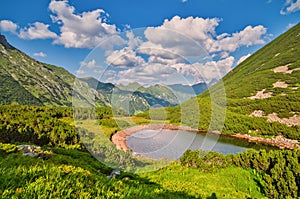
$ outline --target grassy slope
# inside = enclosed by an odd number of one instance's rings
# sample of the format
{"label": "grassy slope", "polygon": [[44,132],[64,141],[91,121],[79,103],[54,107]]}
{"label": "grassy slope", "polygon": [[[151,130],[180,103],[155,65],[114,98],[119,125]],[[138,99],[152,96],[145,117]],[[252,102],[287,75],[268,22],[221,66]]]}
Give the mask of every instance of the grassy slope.
{"label": "grassy slope", "polygon": [[0,194],[2,198],[10,198],[14,197],[23,198],[41,198],[45,197],[50,198],[76,198],[80,197],[85,198],[176,198],[208,198],[215,195],[219,198],[244,198],[248,197],[263,198],[255,182],[256,176],[250,171],[234,167],[219,170],[212,173],[205,173],[195,169],[191,169],[183,167],[178,164],[174,164],[157,172],[147,173],[140,175],[124,174],[116,179],[108,179],[106,176],[110,170],[94,159],[87,153],[74,150],[58,149],[52,149],[53,153],[52,157],[47,160],[43,160],[35,158],[25,157],[16,153],[8,154],[0,156]]}
{"label": "grassy slope", "polygon": [[[16,91],[13,96],[9,96],[4,104],[8,104],[15,102],[20,104],[51,105],[71,105],[72,99],[72,86],[75,77],[64,69],[62,68],[46,64],[39,62],[18,50],[16,49],[5,49],[0,43],[0,73],[8,77],[9,81],[3,82],[2,86]],[[30,102],[25,103],[20,99],[14,96],[17,92],[19,96],[27,96],[29,92],[32,97],[26,100]],[[16,85],[21,88],[17,90],[13,88]]]}
{"label": "grassy slope", "polygon": [[[289,118],[295,114],[300,116],[300,89],[295,89],[299,87],[300,71],[295,71],[290,74],[278,73],[274,73],[273,69],[277,67],[289,64],[289,70],[300,68],[300,23],[279,37],[258,51],[230,72],[218,83],[202,94],[195,98],[184,103],[177,107],[167,109],[169,119],[171,123],[191,126],[206,130],[211,126],[212,131],[215,127],[218,131],[221,123],[222,125],[222,117],[217,117],[213,116],[214,120],[209,119],[212,117],[211,108],[212,101],[217,104],[222,103],[220,99],[222,96],[221,92],[225,86],[226,100],[226,117],[224,127],[222,131],[226,133],[236,133],[251,134],[257,136],[269,136],[282,135],[288,138],[300,140],[300,126],[287,127],[289,126],[275,122],[271,123],[267,122],[267,118],[248,117],[254,110],[263,110],[266,115],[273,113],[277,113],[280,118]],[[247,98],[264,89],[273,93],[271,98],[251,100]],[[288,84],[288,88],[273,88],[273,82],[282,81]],[[222,113],[222,106],[214,106],[221,111],[215,114]],[[139,115],[143,117],[149,117],[147,113]]]}

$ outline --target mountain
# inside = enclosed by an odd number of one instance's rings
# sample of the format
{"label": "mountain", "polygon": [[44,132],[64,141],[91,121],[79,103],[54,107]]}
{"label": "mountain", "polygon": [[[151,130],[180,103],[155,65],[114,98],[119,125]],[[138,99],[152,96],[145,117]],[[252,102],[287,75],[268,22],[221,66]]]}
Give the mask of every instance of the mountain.
{"label": "mountain", "polygon": [[39,62],[23,53],[9,44],[3,35],[0,35],[0,59],[1,93],[0,100],[1,104],[8,104],[12,103],[42,105],[63,105],[70,106],[72,99],[72,84],[75,77],[64,69]]}
{"label": "mountain", "polygon": [[172,96],[172,91],[166,87],[159,85],[151,86],[146,88],[137,83],[133,83],[126,86],[124,85],[118,85],[116,86],[110,83],[104,83],[97,80],[91,77],[81,78],[82,81],[87,83],[90,87],[94,89],[103,96],[102,98],[107,102],[105,103],[116,108],[121,108],[127,112],[128,114],[133,115],[147,110],[151,107],[157,105],[165,107],[172,105],[177,105],[175,96]]}
{"label": "mountain", "polygon": [[[226,105],[226,113],[225,124],[222,131],[226,133],[235,133],[248,134],[258,136],[273,136],[282,135],[288,138],[300,140],[300,24],[298,24],[256,52],[236,67],[230,72],[219,82],[197,97],[197,100],[192,99],[173,109],[169,117],[173,123],[180,123],[179,114],[184,110],[189,113],[184,123],[187,125],[200,119],[200,123],[197,123],[199,129],[206,129],[211,128],[218,123],[222,124],[222,119],[210,122],[210,119],[213,115],[211,105]],[[226,101],[222,101],[222,93],[225,88]],[[200,112],[200,116],[195,119],[195,115],[199,115],[199,111],[194,104],[199,105]],[[215,106],[215,109],[222,109],[222,106]],[[216,113],[215,116],[221,113]]]}
{"label": "mountain", "polygon": [[208,88],[207,84],[203,83],[199,83],[191,86],[187,85],[178,84],[168,85],[168,87],[172,89],[175,95],[179,98],[181,102],[183,102],[191,98],[191,97],[195,97],[195,96],[200,94],[206,90],[208,89]]}
{"label": "mountain", "polygon": [[132,85],[131,89],[123,90],[110,83],[103,83],[93,78],[88,78],[76,79],[76,77],[63,68],[39,62],[20,51],[8,43],[4,36],[0,34],[0,81],[1,85],[0,90],[0,104],[14,104],[42,105],[55,106],[71,106],[73,102],[81,106],[85,104],[89,106],[94,105],[111,106],[113,100],[113,105],[127,110],[129,114],[134,114],[143,111],[156,104],[163,106],[175,105],[174,99],[170,97],[170,90],[163,87],[156,86],[146,89],[142,86],[140,90],[131,90],[139,84]]}

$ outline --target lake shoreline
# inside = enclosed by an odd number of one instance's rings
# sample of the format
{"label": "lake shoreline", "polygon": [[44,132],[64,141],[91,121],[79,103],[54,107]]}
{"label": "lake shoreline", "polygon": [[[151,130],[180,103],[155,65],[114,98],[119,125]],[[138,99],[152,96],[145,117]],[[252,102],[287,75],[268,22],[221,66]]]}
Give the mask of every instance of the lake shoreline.
{"label": "lake shoreline", "polygon": [[[161,129],[174,130],[181,130],[194,132],[199,133],[207,133],[207,131],[203,130],[194,129],[189,127],[181,126],[176,126],[168,124],[146,124],[148,125],[143,125],[135,126],[119,131],[112,136],[111,141],[116,145],[117,149],[125,151],[126,151],[130,150],[126,143],[126,140],[128,136],[133,135],[133,134],[143,130],[157,130]],[[213,131],[209,133],[211,133],[239,139],[247,140],[249,142],[261,143],[265,143],[279,148],[280,149],[293,149],[295,148],[299,150],[300,148],[299,142],[297,140],[293,140],[285,138],[282,136],[278,136],[274,138],[266,138],[251,136],[247,134],[226,134],[219,132]]]}

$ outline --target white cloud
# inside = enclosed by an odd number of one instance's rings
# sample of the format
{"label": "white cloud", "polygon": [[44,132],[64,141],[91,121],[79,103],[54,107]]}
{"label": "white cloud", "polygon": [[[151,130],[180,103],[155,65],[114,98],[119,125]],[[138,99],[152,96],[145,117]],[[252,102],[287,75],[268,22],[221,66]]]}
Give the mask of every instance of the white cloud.
{"label": "white cloud", "polygon": [[286,0],[285,7],[280,11],[281,12],[279,13],[283,15],[288,14],[299,11],[300,9],[300,0],[293,1],[291,0]]}
{"label": "white cloud", "polygon": [[47,56],[48,55],[42,52],[40,52],[32,54],[37,57],[44,57],[42,58],[47,57]]}
{"label": "white cloud", "polygon": [[295,26],[297,24],[293,23],[289,23],[287,26],[287,29],[289,29]]}
{"label": "white cloud", "polygon": [[68,5],[68,0],[58,1],[52,0],[49,5],[49,9],[53,14],[51,17],[53,22],[57,23],[61,25],[60,30],[61,32],[59,36],[54,42],[56,44],[61,44],[68,48],[72,47],[75,48],[92,48],[97,46],[103,42],[105,42],[101,44],[105,47],[111,47],[111,45],[122,43],[124,42],[120,37],[116,37],[108,39],[109,37],[118,33],[118,31],[115,25],[111,25],[107,23],[107,15],[104,10],[98,9],[91,11],[78,14],[75,13],[75,7]]}
{"label": "white cloud", "polygon": [[261,25],[257,25],[259,26],[251,27],[253,26],[248,26],[243,30],[239,32],[219,38],[220,39],[214,42],[213,41],[211,48],[208,50],[211,52],[222,52],[220,51],[232,52],[236,51],[239,47],[243,46],[247,46],[248,47],[254,45],[260,44],[264,44],[265,42],[262,38],[262,36],[266,34],[267,30],[266,28]]}
{"label": "white cloud", "polygon": [[[218,53],[222,60],[223,59],[229,57],[232,52],[243,46],[251,46],[265,43],[263,37],[266,33],[267,29],[261,25],[255,26],[256,27],[248,26],[239,32],[231,34],[228,33],[216,34],[216,29],[219,25],[220,19],[215,18],[207,19],[196,17],[181,18],[177,15],[171,19],[164,21],[163,25],[156,27],[150,27],[146,29],[144,33],[147,41],[143,42],[137,52],[165,59],[177,59],[177,63],[182,63],[184,59],[188,60],[192,57],[204,57],[208,55],[208,53]],[[163,63],[169,63],[169,60],[168,61]],[[158,61],[158,58],[154,59]]]}
{"label": "white cloud", "polygon": [[186,84],[188,83],[193,84],[204,81],[208,83],[215,79],[220,79],[227,73],[231,70],[234,62],[234,57],[231,56],[227,58],[217,61],[211,61],[204,63],[199,63],[199,62],[192,64],[179,63],[166,65],[167,64],[155,63],[145,63],[144,65],[123,70],[117,73],[113,73],[110,77],[105,80],[109,82],[126,84],[130,83],[137,82],[148,85],[151,85],[159,83],[166,84],[170,84],[179,83]]}
{"label": "white cloud", "polygon": [[[203,81],[210,82],[213,80],[220,79],[232,69],[236,59],[230,54],[243,46],[250,46],[264,43],[263,37],[266,33],[267,29],[261,25],[255,26],[248,26],[240,31],[232,34],[226,33],[216,34],[216,28],[218,27],[220,20],[216,18],[208,19],[188,17],[189,18],[181,18],[176,16],[171,19],[164,21],[163,25],[156,27],[149,27],[145,29],[144,34],[145,38],[142,42],[141,38],[136,38],[133,33],[127,33],[128,42],[125,48],[118,50],[112,51],[107,55],[106,62],[107,64],[120,69],[113,76],[108,78],[107,81],[112,81],[116,83],[122,83],[127,84],[133,82],[139,82],[143,84],[165,83],[167,84],[171,82],[183,83],[187,80],[196,83]],[[209,53],[214,55],[215,60],[209,61],[212,57]],[[140,54],[148,56],[140,56]]]}
{"label": "white cloud", "polygon": [[106,59],[106,64],[112,66],[112,67],[121,68],[133,67],[143,65],[145,62],[143,58],[139,56],[137,56],[135,51],[128,47],[127,47],[120,50],[113,51]]}
{"label": "white cloud", "polygon": [[18,25],[11,21],[7,20],[1,20],[0,23],[0,28],[1,30],[6,32],[10,32],[14,34],[17,34],[17,31]]}
{"label": "white cloud", "polygon": [[97,67],[96,62],[97,61],[93,59],[93,60],[86,62],[84,61],[80,62],[80,66],[83,67],[92,68],[96,68]]}
{"label": "white cloud", "polygon": [[126,36],[128,39],[128,40],[127,44],[129,48],[133,49],[139,46],[143,43],[142,39],[138,37],[135,37],[134,33],[132,31],[128,31],[127,33],[126,31]]}
{"label": "white cloud", "polygon": [[250,54],[246,54],[248,55],[245,55],[241,57],[240,58],[237,63],[237,65],[238,65],[244,61],[249,57],[252,55]]}
{"label": "white cloud", "polygon": [[33,24],[28,28],[23,28],[20,30],[19,37],[23,39],[31,39],[29,40],[38,39],[44,39],[55,38],[57,37],[56,33],[53,32],[48,29],[49,27],[49,25],[43,23],[37,22],[36,22]]}
{"label": "white cloud", "polygon": [[187,2],[189,0],[182,0],[183,3]]}
{"label": "white cloud", "polygon": [[173,54],[178,55],[185,57],[195,57],[200,56],[206,54],[205,50],[206,43],[212,42],[212,38],[215,33],[215,29],[219,23],[219,19],[215,18],[209,19],[205,19],[197,17],[180,18],[179,16],[175,16],[170,20],[165,20],[162,26],[156,27],[150,27],[145,30],[145,36],[148,41],[141,46],[141,48],[149,49],[148,54],[158,56],[158,51],[154,50],[154,48],[160,49],[164,49],[164,55],[168,51]]}
{"label": "white cloud", "polygon": [[148,58],[148,62],[151,63],[158,63],[168,65],[172,65],[178,63],[182,62],[177,60],[181,57],[176,58],[176,57],[170,59],[161,57],[162,56],[151,56]]}
{"label": "white cloud", "polygon": [[233,56],[228,57],[228,58],[216,61],[210,61],[206,63],[196,63],[192,65],[197,69],[197,70],[200,75],[198,78],[200,77],[208,83],[209,82],[215,79],[219,79],[221,78],[231,70],[235,60]]}
{"label": "white cloud", "polygon": [[85,71],[83,70],[77,70],[74,72],[78,75],[84,75],[85,73]]}
{"label": "white cloud", "polygon": [[135,82],[139,82],[145,84],[150,84],[148,85],[166,82],[170,81],[175,78],[175,80],[177,75],[176,69],[170,66],[159,64],[145,64],[147,65],[131,68],[126,70],[120,71],[117,75],[113,77],[108,79],[108,81],[109,81],[120,84],[126,84]]}

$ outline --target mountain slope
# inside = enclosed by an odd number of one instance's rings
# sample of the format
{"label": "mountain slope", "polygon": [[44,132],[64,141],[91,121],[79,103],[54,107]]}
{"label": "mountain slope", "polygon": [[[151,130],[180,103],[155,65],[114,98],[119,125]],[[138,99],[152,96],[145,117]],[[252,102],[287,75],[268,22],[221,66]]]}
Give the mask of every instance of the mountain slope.
{"label": "mountain slope", "polygon": [[6,40],[4,36],[0,35],[0,75],[6,79],[5,81],[1,82],[1,103],[7,104],[11,103],[45,105],[71,105],[72,85],[75,77],[64,69],[39,62],[21,52],[10,45]]}
{"label": "mountain slope", "polygon": [[[200,123],[197,123],[199,129],[208,129],[219,122],[223,121],[214,121],[214,117],[211,124],[210,118],[212,117],[211,108],[212,103],[216,104],[221,103],[222,92],[225,88],[226,98],[226,117],[224,127],[222,131],[226,133],[238,133],[254,135],[256,136],[269,135],[273,136],[282,135],[288,138],[296,139],[300,140],[300,24],[298,24],[255,53],[227,74],[222,80],[200,95],[195,99],[190,100],[175,108],[169,110],[169,118],[171,122],[179,124],[181,122],[186,125],[195,124],[200,117]],[[180,121],[180,116],[183,109],[188,111],[185,121]],[[200,113],[199,117],[194,117],[199,111],[194,107],[199,105]]]}
{"label": "mountain slope", "polygon": [[[147,88],[143,87],[136,83],[128,86],[123,86],[121,89],[110,83],[103,83],[91,78],[76,79],[76,84],[74,84],[75,80],[75,76],[70,73],[63,68],[39,62],[20,51],[8,43],[4,36],[0,34],[0,81],[1,85],[0,104],[10,104],[14,103],[19,104],[39,105],[62,106],[72,106],[72,101],[79,106],[92,106],[96,105],[105,106],[118,106],[115,108],[123,108],[130,114],[135,114],[146,110],[155,105],[166,106],[175,105],[179,103],[176,97],[168,87],[159,85],[152,86]],[[138,87],[137,90],[133,88]]]}

